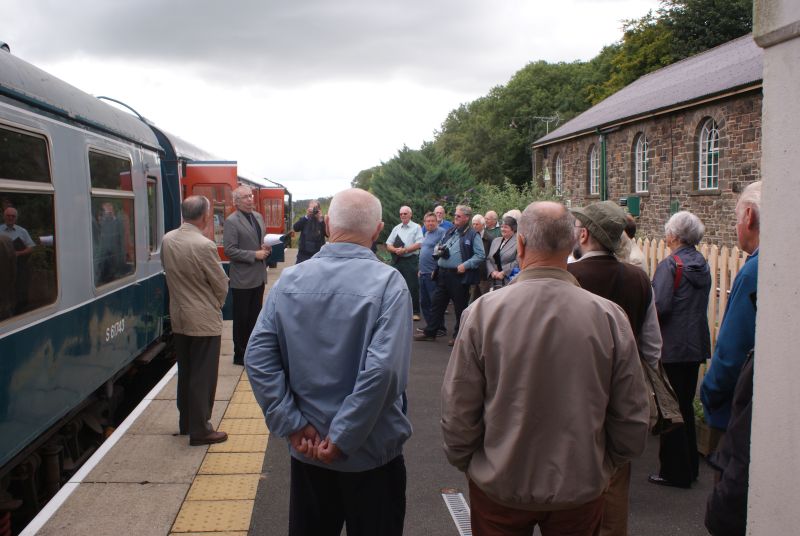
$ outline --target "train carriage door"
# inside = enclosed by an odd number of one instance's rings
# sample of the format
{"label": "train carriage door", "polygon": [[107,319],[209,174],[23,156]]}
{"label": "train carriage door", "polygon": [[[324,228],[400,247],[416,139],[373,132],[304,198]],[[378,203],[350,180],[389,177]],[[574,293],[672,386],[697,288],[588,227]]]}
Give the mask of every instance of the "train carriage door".
{"label": "train carriage door", "polygon": [[[277,234],[283,234],[287,232],[284,217],[284,188],[259,188],[259,209],[265,221],[266,233]],[[273,247],[273,251],[270,257],[270,262],[285,262],[283,246]]]}
{"label": "train carriage door", "polygon": [[225,220],[235,209],[233,202],[232,192],[237,186],[237,162],[188,162],[186,166],[182,184],[184,188],[185,196],[196,195],[203,195],[210,200],[213,212],[212,223],[203,232],[208,238],[216,242],[221,260],[227,261],[223,248],[223,229]]}

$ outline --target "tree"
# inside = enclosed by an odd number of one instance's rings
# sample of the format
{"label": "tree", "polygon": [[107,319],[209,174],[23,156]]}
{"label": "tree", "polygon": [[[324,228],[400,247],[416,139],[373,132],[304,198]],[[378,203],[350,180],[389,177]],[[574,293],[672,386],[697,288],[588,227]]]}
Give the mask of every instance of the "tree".
{"label": "tree", "polygon": [[412,150],[405,146],[391,159],[383,164],[373,177],[371,185],[372,191],[381,201],[383,208],[383,219],[385,226],[383,237],[399,222],[398,209],[405,204],[412,209],[415,220],[419,221],[424,213],[433,210],[437,204],[443,205],[450,213],[455,206],[463,201],[467,192],[475,185],[475,180],[464,162],[457,162],[445,156],[431,144],[427,143],[420,150]]}
{"label": "tree", "polygon": [[553,187],[545,188],[540,186],[534,182],[529,182],[520,188],[506,179],[501,185],[489,184],[480,184],[472,190],[470,197],[468,201],[474,212],[482,214],[492,209],[500,216],[512,209],[524,210],[529,204],[535,201],[561,201],[561,196],[557,195]]}
{"label": "tree", "polygon": [[660,12],[664,22],[671,32],[673,45],[678,59],[682,59],[719,45],[746,34],[752,31],[753,0],[663,0],[664,6]]}
{"label": "tree", "polygon": [[360,171],[354,178],[351,182],[351,187],[363,189],[371,192],[371,183],[372,179],[376,173],[380,168],[380,166],[376,166]]}

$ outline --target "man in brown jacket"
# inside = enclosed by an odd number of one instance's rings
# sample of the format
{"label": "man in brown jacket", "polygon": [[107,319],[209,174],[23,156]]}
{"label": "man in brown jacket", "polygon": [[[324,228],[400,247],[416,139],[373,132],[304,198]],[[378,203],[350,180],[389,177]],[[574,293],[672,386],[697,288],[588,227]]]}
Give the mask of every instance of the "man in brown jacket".
{"label": "man in brown jacket", "polygon": [[162,244],[162,261],[170,296],[170,316],[178,360],[178,377],[177,402],[179,413],[179,431],[190,436],[190,445],[201,445],[223,442],[228,438],[226,433],[213,430],[210,420],[216,388],[222,328],[221,310],[228,291],[228,279],[221,266],[216,244],[201,234],[210,221],[210,202],[204,196],[192,196],[185,199],[181,206],[184,224],[164,236]]}
{"label": "man in brown jacket", "polygon": [[538,523],[546,534],[595,534],[599,529],[603,506],[602,495],[616,467],[641,454],[645,448],[649,416],[648,395],[633,334],[624,312],[617,305],[580,288],[575,278],[566,271],[566,260],[574,244],[574,218],[561,204],[546,202],[528,205],[518,224],[518,259],[522,271],[511,285],[479,298],[464,314],[462,325],[446,372],[442,392],[442,425],[446,455],[451,463],[468,474],[473,535],[531,534]]}

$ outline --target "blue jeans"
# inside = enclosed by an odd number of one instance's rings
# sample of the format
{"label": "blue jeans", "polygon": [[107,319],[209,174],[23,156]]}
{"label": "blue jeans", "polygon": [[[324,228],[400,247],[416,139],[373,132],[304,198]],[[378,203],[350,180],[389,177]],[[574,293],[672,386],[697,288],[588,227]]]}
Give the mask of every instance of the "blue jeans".
{"label": "blue jeans", "polygon": [[420,273],[419,278],[419,288],[420,308],[427,325],[432,323],[432,301],[434,292],[436,288],[436,281],[431,279],[431,274]]}

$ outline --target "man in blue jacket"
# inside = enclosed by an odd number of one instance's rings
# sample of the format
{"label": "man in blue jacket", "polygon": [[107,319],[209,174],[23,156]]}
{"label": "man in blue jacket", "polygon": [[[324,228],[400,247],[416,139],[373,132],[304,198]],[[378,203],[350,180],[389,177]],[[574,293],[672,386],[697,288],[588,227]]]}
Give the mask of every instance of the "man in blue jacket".
{"label": "man in blue jacket", "polygon": [[726,430],[729,422],[734,389],[749,351],[754,348],[760,226],[760,214],[761,180],[746,186],[738,201],[735,209],[737,238],[740,248],[750,255],[734,281],[710,366],[704,378],[701,389],[701,398],[704,408],[707,422],[713,427]]}
{"label": "man in blue jacket", "polygon": [[402,446],[411,434],[411,425],[402,410],[402,394],[406,388],[411,354],[412,307],[408,288],[400,272],[381,262],[369,249],[383,228],[380,200],[362,189],[349,189],[334,195],[326,219],[330,240],[317,254],[303,263],[285,269],[269,293],[248,346],[245,361],[253,391],[272,435],[289,439],[291,456],[289,535],[339,535],[346,520],[348,534],[403,535],[406,477]]}

